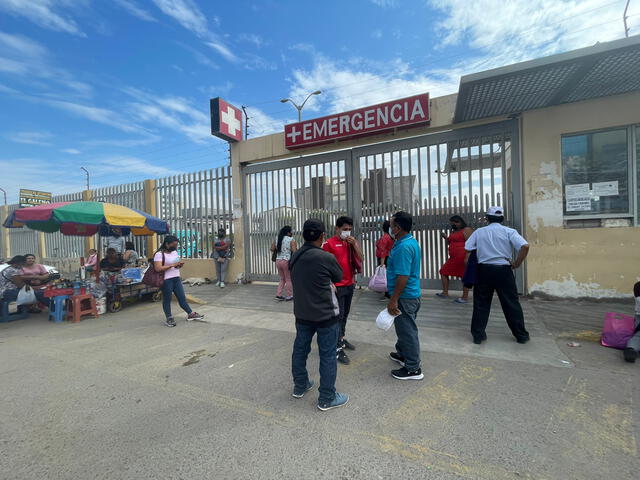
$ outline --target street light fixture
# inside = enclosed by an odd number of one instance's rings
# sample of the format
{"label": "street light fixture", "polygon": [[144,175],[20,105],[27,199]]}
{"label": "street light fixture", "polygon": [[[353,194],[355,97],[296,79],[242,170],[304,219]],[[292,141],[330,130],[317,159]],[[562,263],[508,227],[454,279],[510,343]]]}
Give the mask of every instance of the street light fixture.
{"label": "street light fixture", "polygon": [[5,190],[2,188],[0,188],[0,191],[3,193],[4,197],[4,204],[6,207],[7,203],[7,194],[6,190]]}
{"label": "street light fixture", "polygon": [[304,101],[301,105],[296,104],[294,101],[288,98],[279,100],[283,103],[285,103],[289,102],[297,109],[298,113],[298,120],[300,123],[302,116],[301,118],[301,113],[304,106],[311,96],[316,95],[318,95],[322,93],[320,90],[316,90],[308,95]]}

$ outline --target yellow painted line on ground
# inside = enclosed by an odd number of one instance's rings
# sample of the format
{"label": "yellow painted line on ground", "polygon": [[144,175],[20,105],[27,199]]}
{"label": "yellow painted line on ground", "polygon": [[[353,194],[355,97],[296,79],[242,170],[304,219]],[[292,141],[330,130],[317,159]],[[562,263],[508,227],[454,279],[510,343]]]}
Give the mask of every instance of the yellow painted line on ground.
{"label": "yellow painted line on ground", "polygon": [[575,332],[563,332],[558,335],[558,337],[563,339],[568,338],[582,340],[582,341],[599,342],[601,337],[601,333],[596,331],[586,330]]}

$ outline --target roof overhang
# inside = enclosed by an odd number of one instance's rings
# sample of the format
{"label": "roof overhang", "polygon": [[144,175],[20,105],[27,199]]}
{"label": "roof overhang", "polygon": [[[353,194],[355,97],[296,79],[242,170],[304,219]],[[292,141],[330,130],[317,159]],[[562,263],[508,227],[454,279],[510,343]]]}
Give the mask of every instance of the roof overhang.
{"label": "roof overhang", "polygon": [[529,110],[640,90],[640,35],[604,43],[599,43],[593,46],[461,77],[454,119],[454,123],[476,120],[484,118],[514,114]]}

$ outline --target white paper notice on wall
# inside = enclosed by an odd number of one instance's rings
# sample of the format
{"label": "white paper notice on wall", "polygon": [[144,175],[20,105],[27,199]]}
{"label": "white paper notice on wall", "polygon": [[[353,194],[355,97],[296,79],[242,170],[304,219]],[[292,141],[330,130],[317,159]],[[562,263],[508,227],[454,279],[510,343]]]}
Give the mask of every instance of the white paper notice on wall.
{"label": "white paper notice on wall", "polygon": [[566,212],[587,211],[592,211],[591,201],[591,197],[587,196],[588,197],[576,197],[569,199],[568,197],[566,200]]}
{"label": "white paper notice on wall", "polygon": [[611,181],[609,182],[603,182],[593,183],[593,196],[619,196],[619,186],[618,181]]}
{"label": "white paper notice on wall", "polygon": [[590,196],[590,183],[581,184],[565,185],[565,197],[567,201],[571,199],[582,199]]}

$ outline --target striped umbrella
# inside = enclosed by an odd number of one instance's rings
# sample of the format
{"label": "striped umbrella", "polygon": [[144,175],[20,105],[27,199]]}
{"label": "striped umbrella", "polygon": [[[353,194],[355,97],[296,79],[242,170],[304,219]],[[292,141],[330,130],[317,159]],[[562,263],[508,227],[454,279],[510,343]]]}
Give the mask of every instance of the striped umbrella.
{"label": "striped umbrella", "polygon": [[24,226],[36,230],[46,232],[60,232],[65,235],[82,236],[91,236],[97,233],[104,236],[112,235],[112,228],[120,228],[122,235],[143,235],[166,234],[170,231],[169,224],[165,221],[141,211],[115,204],[91,201],[80,201],[76,202],[59,202],[18,209],[11,213],[2,225],[8,228],[20,228]]}

